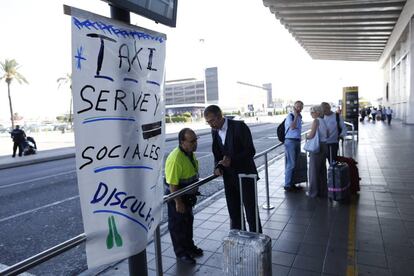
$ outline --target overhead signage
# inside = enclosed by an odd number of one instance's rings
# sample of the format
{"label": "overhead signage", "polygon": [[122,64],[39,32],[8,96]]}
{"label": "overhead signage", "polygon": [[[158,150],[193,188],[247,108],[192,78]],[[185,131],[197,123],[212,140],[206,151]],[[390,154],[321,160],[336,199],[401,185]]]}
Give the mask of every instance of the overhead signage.
{"label": "overhead signage", "polygon": [[102,0],[110,4],[123,9],[137,14],[162,24],[172,27],[176,27],[176,20],[178,0]]}

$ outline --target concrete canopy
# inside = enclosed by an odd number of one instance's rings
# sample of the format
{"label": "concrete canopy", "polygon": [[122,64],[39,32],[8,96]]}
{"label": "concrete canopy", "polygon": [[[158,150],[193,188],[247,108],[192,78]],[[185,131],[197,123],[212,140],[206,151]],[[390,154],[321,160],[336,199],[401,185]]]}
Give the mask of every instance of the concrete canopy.
{"label": "concrete canopy", "polygon": [[275,15],[313,59],[334,60],[378,61],[384,49],[396,23],[404,7],[406,0],[263,0],[263,4]]}

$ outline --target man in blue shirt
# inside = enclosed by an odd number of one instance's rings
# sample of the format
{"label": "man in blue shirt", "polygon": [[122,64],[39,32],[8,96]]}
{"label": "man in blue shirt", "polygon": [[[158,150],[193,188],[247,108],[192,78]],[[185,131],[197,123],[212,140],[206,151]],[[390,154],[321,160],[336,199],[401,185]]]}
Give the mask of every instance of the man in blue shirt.
{"label": "man in blue shirt", "polygon": [[301,112],[303,108],[303,101],[296,101],[293,107],[293,111],[288,114],[285,121],[285,126],[286,132],[284,145],[285,147],[285,182],[284,189],[287,191],[294,191],[302,188],[299,186],[295,186],[292,182],[292,178],[296,163],[300,153],[300,147],[302,124],[302,119]]}

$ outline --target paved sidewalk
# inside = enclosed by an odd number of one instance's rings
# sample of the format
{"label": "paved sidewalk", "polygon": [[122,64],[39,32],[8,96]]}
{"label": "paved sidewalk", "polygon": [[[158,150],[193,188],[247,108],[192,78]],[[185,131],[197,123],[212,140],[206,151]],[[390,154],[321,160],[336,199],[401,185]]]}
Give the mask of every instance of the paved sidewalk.
{"label": "paved sidewalk", "polygon": [[[414,160],[414,126],[407,126],[395,121],[391,127],[381,123],[360,125],[360,137],[356,152],[361,178],[361,191],[358,197],[354,197],[351,204],[340,204],[323,199],[312,199],[307,197],[305,192],[293,193],[285,193],[283,189],[284,161],[279,159],[269,167],[270,187],[270,202],[276,209],[268,211],[260,209],[264,232],[273,239],[272,261],[273,275],[414,275],[414,171],[412,167]],[[222,239],[228,233],[229,222],[225,199],[221,197],[195,215],[194,230],[195,242],[206,252],[202,258],[197,259],[197,265],[185,273],[177,266],[168,232],[162,236],[162,248],[163,268],[165,275],[223,275],[222,266]],[[125,260],[103,270],[86,271],[81,275],[128,275],[128,264]],[[150,244],[147,249],[149,275],[155,275],[154,245]],[[259,183],[259,201],[262,205],[266,201],[263,171]]]}

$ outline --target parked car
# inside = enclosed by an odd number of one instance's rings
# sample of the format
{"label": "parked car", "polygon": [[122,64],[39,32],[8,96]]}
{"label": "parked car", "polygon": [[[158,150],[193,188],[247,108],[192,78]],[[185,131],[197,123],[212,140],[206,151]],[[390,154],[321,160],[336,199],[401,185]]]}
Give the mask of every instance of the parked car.
{"label": "parked car", "polygon": [[40,128],[40,131],[53,131],[54,129],[54,125],[51,123],[42,123],[39,128]]}
{"label": "parked car", "polygon": [[63,131],[68,130],[70,129],[70,125],[67,123],[58,123],[60,124],[55,124],[54,126],[54,130],[56,131],[60,131],[65,132]]}
{"label": "parked car", "polygon": [[0,133],[5,133],[9,131],[9,128],[7,128],[2,125],[0,125]]}
{"label": "parked car", "polygon": [[26,132],[39,132],[40,130],[40,126],[39,124],[31,123],[29,124],[25,124],[24,127],[23,127]]}

